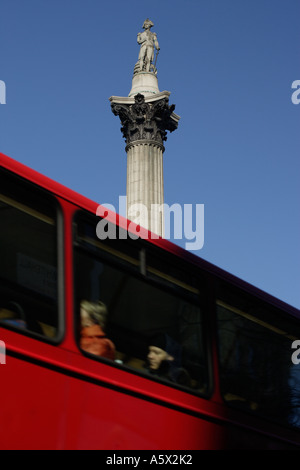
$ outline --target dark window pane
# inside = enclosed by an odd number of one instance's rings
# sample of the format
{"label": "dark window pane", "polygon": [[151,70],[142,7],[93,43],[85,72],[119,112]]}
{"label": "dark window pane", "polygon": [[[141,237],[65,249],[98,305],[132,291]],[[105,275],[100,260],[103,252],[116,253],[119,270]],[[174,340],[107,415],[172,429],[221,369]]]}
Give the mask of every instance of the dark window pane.
{"label": "dark window pane", "polygon": [[56,336],[58,324],[57,295],[57,242],[56,209],[54,201],[50,199],[42,192],[5,172],[0,172],[0,218],[1,222],[0,239],[0,318],[1,326],[15,327],[51,338]]}
{"label": "dark window pane", "polygon": [[[129,370],[144,374],[153,379],[164,380],[177,386],[183,386],[200,393],[207,393],[208,387],[207,361],[204,343],[203,324],[203,315],[199,300],[199,289],[189,283],[189,279],[178,266],[170,275],[169,264],[162,253],[158,264],[145,243],[141,244],[139,240],[131,241],[115,240],[108,243],[96,239],[95,222],[79,217],[76,224],[75,277],[76,312],[78,327],[78,339],[81,345],[80,333],[82,329],[80,322],[80,309],[83,300],[94,303],[103,303],[107,312],[106,320],[100,326],[107,338],[111,340],[115,348],[114,360]],[[166,352],[160,359],[159,366],[151,356],[150,346],[158,348]],[[88,337],[88,329],[84,329],[85,341]],[[95,325],[93,327],[91,335],[95,336]],[[97,316],[95,305],[94,317]],[[103,357],[109,357],[103,353]]]}
{"label": "dark window pane", "polygon": [[237,294],[229,297],[228,293],[217,301],[217,306],[221,387],[224,399],[232,405],[257,414],[282,424],[300,427],[300,367],[293,364],[291,359],[292,353],[291,345],[294,340],[300,337],[300,329],[298,324],[291,319],[285,318],[279,310],[259,300]]}

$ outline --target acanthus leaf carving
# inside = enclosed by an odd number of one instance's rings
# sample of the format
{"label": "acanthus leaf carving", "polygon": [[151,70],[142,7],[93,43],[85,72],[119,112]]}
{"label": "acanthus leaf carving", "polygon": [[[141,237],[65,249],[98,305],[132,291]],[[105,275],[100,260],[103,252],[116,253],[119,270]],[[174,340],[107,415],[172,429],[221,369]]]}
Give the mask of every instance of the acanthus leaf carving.
{"label": "acanthus leaf carving", "polygon": [[120,104],[112,103],[111,107],[113,113],[119,117],[122,124],[121,130],[127,144],[140,140],[145,140],[154,141],[160,144],[167,140],[167,130],[171,132],[177,128],[177,123],[171,116],[175,108],[175,105],[168,106],[169,101],[167,97],[153,103],[146,103],[144,95],[139,93],[135,97],[135,102],[132,104]]}

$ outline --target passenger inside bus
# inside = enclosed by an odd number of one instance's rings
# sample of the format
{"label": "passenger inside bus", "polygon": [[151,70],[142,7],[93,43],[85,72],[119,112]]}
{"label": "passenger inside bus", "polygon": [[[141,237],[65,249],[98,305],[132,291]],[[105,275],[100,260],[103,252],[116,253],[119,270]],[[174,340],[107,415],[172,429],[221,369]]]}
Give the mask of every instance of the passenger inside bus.
{"label": "passenger inside bus", "polygon": [[147,357],[148,364],[147,368],[149,373],[159,378],[163,378],[181,385],[190,386],[191,384],[191,380],[187,371],[181,367],[181,347],[169,334],[160,334],[150,339],[149,346],[149,351]]}
{"label": "passenger inside bus", "polygon": [[81,321],[80,344],[81,349],[92,354],[114,360],[115,358],[115,345],[106,335],[105,330],[107,318],[107,309],[104,303],[100,301],[95,303],[83,300],[80,305],[80,317]]}

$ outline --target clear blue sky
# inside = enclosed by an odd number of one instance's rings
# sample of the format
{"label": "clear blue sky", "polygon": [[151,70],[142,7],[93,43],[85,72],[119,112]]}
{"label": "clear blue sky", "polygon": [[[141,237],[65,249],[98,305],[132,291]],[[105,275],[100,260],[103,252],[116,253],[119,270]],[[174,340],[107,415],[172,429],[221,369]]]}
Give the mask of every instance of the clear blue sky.
{"label": "clear blue sky", "polygon": [[[139,48],[135,38],[147,16],[153,21],[161,48],[157,63],[159,89],[171,91],[170,104],[176,104],[175,112],[181,116],[178,130],[169,135],[164,156],[165,203],[205,204],[205,244],[197,255],[296,307],[300,308],[300,105],[291,103],[292,81],[300,79],[299,34],[300,2],[296,0],[109,0],[0,0],[0,79],[6,83],[6,105],[0,105],[0,151],[99,203],[112,203],[118,210],[118,197],[126,194],[126,154],[119,121],[111,112],[109,99],[111,95],[127,96],[131,88],[133,68],[137,60]],[[175,242],[184,245],[185,240]]]}

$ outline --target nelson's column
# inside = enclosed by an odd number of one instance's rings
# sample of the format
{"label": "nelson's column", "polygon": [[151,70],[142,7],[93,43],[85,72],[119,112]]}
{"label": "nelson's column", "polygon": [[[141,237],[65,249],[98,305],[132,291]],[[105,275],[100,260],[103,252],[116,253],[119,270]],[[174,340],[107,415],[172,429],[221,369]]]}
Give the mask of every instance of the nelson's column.
{"label": "nelson's column", "polygon": [[170,92],[166,91],[160,92],[158,86],[156,62],[160,48],[157,39],[157,35],[150,29],[155,25],[147,18],[143,25],[144,31],[137,34],[137,41],[140,46],[138,60],[134,68],[131,91],[127,97],[110,96],[112,112],[121,119],[121,130],[126,142],[127,164],[127,218],[159,235],[164,237],[164,220],[163,205],[164,201],[163,188],[163,161],[164,143],[167,139],[167,131],[173,132],[177,127],[180,117],[174,113],[175,105],[169,106],[169,100]]}

